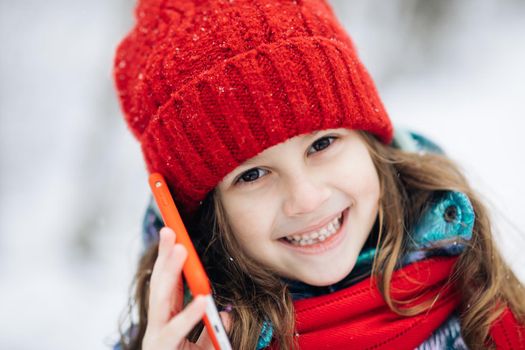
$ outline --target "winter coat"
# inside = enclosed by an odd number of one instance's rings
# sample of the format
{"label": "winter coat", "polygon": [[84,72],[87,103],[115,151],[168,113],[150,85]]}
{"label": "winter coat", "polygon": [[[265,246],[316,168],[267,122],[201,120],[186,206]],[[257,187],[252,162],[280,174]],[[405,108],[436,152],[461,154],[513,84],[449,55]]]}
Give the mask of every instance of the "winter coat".
{"label": "winter coat", "polygon": [[[475,219],[474,210],[467,196],[463,193],[450,191],[437,194],[431,204],[423,213],[410,233],[411,238],[407,252],[401,259],[398,271],[427,260],[441,257],[455,259],[465,248],[466,244],[471,238]],[[355,266],[351,273],[342,280],[333,285],[322,287],[316,287],[307,285],[298,281],[282,279],[288,284],[294,303],[308,302],[317,300],[316,298],[329,298],[368,280],[375,251],[375,244],[374,237],[370,237],[360,253]],[[446,312],[444,321],[434,327],[428,334],[422,338],[418,345],[409,347],[396,347],[396,349],[408,348],[425,349],[467,349],[461,333],[458,310],[454,309]],[[427,138],[417,133],[405,129],[397,128],[392,146],[409,152],[445,154],[442,148]],[[163,225],[152,199],[145,214],[143,225],[143,234],[144,250],[150,245],[158,240],[158,232]],[[273,328],[270,322],[266,322],[263,326],[258,343],[257,350],[272,347]],[[525,328],[521,327],[524,337],[523,343],[510,343],[501,349],[525,348]],[[512,318],[505,326],[516,327]],[[501,331],[495,335],[505,339]],[[435,245],[440,245],[440,249],[432,249]],[[114,350],[121,349],[117,343]],[[316,345],[310,348],[323,348]],[[349,348],[354,348],[349,341]],[[392,348],[387,346],[375,348]],[[513,329],[507,329],[512,333]]]}

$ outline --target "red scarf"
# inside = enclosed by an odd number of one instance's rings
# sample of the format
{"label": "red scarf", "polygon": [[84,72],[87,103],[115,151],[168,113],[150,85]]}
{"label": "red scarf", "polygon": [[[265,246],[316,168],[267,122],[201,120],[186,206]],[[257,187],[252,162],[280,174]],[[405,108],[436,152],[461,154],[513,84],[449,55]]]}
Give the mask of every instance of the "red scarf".
{"label": "red scarf", "polygon": [[[416,262],[394,272],[392,278],[392,295],[395,300],[416,300],[403,307],[410,307],[424,300],[433,300],[434,304],[430,310],[411,317],[405,317],[392,312],[384,301],[375,284],[375,279],[369,278],[342,290],[326,295],[299,300],[294,303],[296,311],[296,329],[298,333],[298,342],[300,350],[337,349],[414,349],[427,339],[450,315],[460,305],[460,296],[448,281],[457,257],[437,257]],[[511,312],[507,308],[503,315],[494,323],[490,333],[497,345],[497,349],[525,349],[525,327],[518,325]],[[276,348],[274,343],[272,348]]]}

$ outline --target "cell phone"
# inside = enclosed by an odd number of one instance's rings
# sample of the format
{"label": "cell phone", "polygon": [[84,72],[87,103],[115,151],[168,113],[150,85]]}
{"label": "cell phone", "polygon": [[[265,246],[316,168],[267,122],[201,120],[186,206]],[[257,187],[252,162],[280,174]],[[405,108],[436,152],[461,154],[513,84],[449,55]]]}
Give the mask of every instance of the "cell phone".
{"label": "cell phone", "polygon": [[205,296],[207,300],[207,305],[205,314],[203,320],[208,333],[216,350],[231,350],[232,348],[222,323],[215,303],[212,296],[212,292],[210,282],[186,229],[163,176],[159,173],[152,173],[149,177],[149,184],[163,220],[165,226],[170,227],[176,234],[176,243],[180,243],[186,248],[188,255],[183,267],[183,274],[193,296],[201,294]]}

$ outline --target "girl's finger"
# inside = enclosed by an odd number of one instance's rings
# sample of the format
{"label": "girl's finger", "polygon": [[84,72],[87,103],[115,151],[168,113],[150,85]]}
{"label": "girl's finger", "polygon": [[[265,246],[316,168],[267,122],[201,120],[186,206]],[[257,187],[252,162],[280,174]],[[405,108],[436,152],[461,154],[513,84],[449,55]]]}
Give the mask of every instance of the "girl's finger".
{"label": "girl's finger", "polygon": [[169,318],[171,318],[182,310],[183,306],[184,294],[184,286],[182,280],[182,275],[179,275],[178,279],[175,284],[174,289],[173,297],[170,306],[170,314]]}
{"label": "girl's finger", "polygon": [[207,301],[205,297],[198,295],[177,315],[172,319],[169,322],[162,331],[162,336],[169,337],[170,341],[169,347],[175,348],[178,344],[180,344],[197,323],[201,320],[204,315]]}
{"label": "girl's finger", "polygon": [[156,266],[154,281],[152,275],[152,281],[150,285],[150,293],[148,317],[150,322],[153,327],[163,327],[175,314],[174,310],[177,310],[182,302],[181,298],[182,294],[178,285],[181,283],[181,275],[182,267],[187,256],[186,248],[179,244],[175,244],[165,258],[164,263]]}
{"label": "girl's finger", "polygon": [[150,288],[157,283],[159,271],[162,269],[168,255],[175,241],[175,235],[174,231],[167,227],[162,227],[159,233],[158,255],[154,264],[150,281]]}
{"label": "girl's finger", "polygon": [[[204,349],[214,349],[213,344],[211,340],[211,338],[207,330],[207,328],[204,328],[199,337],[196,343],[198,345]],[[220,312],[219,313],[221,319],[225,329],[226,333],[228,333],[231,327],[231,315],[224,311]]]}
{"label": "girl's finger", "polygon": [[150,322],[162,326],[166,324],[173,315],[172,311],[177,303],[176,298],[180,296],[178,285],[181,281],[181,274],[182,268],[187,256],[186,250],[181,244],[176,244],[172,249],[171,253],[167,258],[166,263],[159,271],[157,280],[155,285],[150,288]]}
{"label": "girl's finger", "polygon": [[158,256],[161,257],[161,256],[165,256],[169,253],[169,249],[175,242],[175,238],[176,234],[175,233],[171,228],[165,226],[163,227],[162,227],[159,233],[159,252]]}

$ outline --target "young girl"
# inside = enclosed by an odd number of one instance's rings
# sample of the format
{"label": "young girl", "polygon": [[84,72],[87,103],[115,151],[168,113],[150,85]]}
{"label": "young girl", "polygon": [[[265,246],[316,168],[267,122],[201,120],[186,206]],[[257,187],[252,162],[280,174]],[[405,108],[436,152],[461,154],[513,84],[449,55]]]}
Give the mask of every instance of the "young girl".
{"label": "young girl", "polygon": [[[418,134],[393,128],[372,81],[356,54],[355,47],[326,2],[321,0],[141,0],[136,9],[136,25],[117,48],[114,73],[120,100],[128,125],[141,144],[148,171],[163,173],[211,280],[217,302],[234,349],[525,349],[525,290],[496,249],[487,211],[460,171],[438,146]],[[176,233],[164,226],[152,202],[144,218],[144,250],[135,279],[135,294],[128,313],[133,324],[123,333],[117,349],[212,349],[209,338],[200,321],[205,307],[200,297],[192,300],[180,277],[186,251],[174,242]]]}

